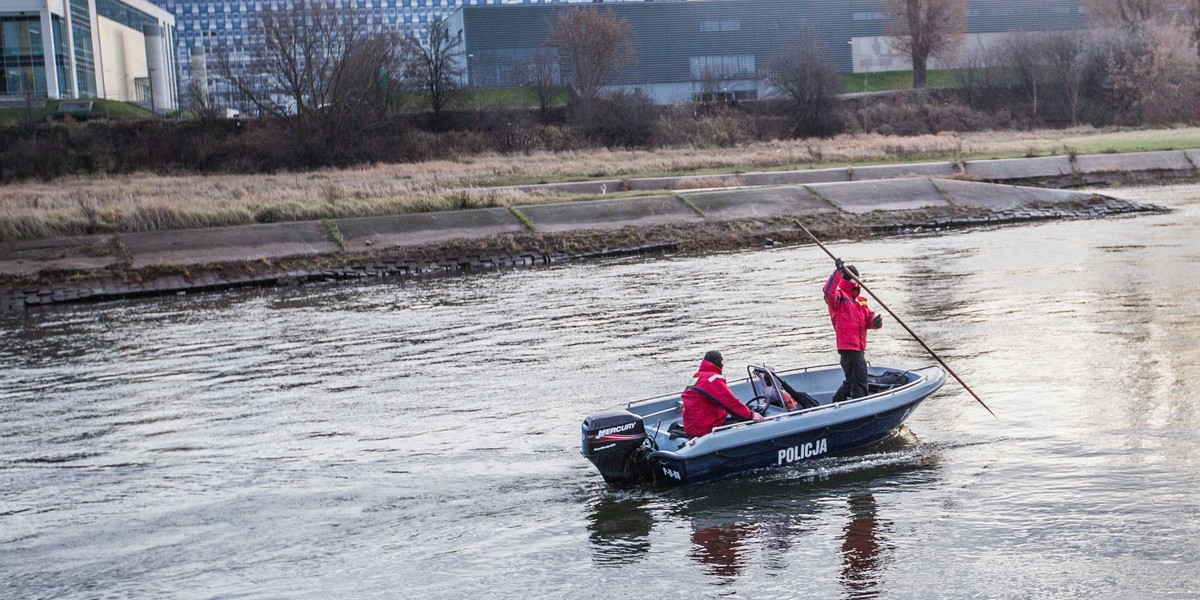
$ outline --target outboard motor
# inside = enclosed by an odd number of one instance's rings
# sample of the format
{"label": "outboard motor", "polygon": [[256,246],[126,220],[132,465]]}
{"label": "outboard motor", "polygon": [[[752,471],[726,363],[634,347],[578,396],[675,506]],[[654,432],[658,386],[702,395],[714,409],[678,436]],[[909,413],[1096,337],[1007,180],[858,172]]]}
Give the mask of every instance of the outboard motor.
{"label": "outboard motor", "polygon": [[645,459],[651,450],[644,444],[647,438],[644,423],[641,417],[623,409],[617,409],[589,416],[582,423],[582,445],[581,454],[595,465],[607,483],[621,483],[638,481],[649,477],[648,464]]}

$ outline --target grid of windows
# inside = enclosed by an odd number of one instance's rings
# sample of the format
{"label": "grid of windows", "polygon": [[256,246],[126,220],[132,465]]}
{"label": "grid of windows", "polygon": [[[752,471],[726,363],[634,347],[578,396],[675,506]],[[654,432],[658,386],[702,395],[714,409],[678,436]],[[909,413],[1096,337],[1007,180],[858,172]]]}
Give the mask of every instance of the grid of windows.
{"label": "grid of windows", "polygon": [[47,88],[45,74],[41,26],[37,17],[0,17],[0,96],[13,96],[31,93],[37,96],[45,96]]}
{"label": "grid of windows", "polygon": [[[294,8],[298,0],[151,0],[157,5],[176,16],[176,50],[179,61],[180,89],[186,89],[191,80],[191,65],[188,59],[196,45],[206,46],[210,61],[216,48],[224,48],[234,53],[247,54],[253,41],[249,38],[259,11]],[[551,4],[582,1],[578,0],[322,0],[330,8],[352,9],[366,21],[379,28],[396,29],[422,37],[428,34],[429,25],[438,19],[446,17],[459,7],[465,5]],[[213,68],[209,67],[209,94],[220,101],[235,101],[231,92],[226,93]],[[723,25],[730,28],[738,21],[718,21],[718,30]]]}
{"label": "grid of windows", "polygon": [[753,77],[756,72],[754,54],[739,54],[737,55],[698,56],[690,57],[691,76],[693,80],[724,79],[746,77]]}
{"label": "grid of windows", "polygon": [[96,0],[96,9],[98,15],[139,31],[146,25],[158,25],[158,20],[143,12],[116,0]]}
{"label": "grid of windows", "polygon": [[89,4],[87,0],[70,0],[71,23],[75,55],[75,73],[80,97],[96,97],[96,89],[95,72]]}
{"label": "grid of windows", "polygon": [[700,32],[717,32],[740,31],[740,19],[723,19],[721,20],[704,20],[700,21]]}
{"label": "grid of windows", "polygon": [[[45,32],[37,17],[29,16],[0,17],[0,96],[23,96],[29,93],[36,97],[47,97],[49,89],[45,65],[44,44]],[[52,74],[61,90],[68,81],[66,37],[63,19],[52,15],[51,30],[57,67]]]}

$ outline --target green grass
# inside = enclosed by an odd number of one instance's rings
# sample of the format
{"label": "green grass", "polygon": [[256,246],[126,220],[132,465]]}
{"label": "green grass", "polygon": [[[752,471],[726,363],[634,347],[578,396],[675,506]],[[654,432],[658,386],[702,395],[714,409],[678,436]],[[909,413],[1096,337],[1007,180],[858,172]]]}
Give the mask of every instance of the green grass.
{"label": "green grass", "polygon": [[[900,71],[877,72],[867,73],[843,73],[844,89],[845,93],[889,91],[912,88],[912,70]],[[955,87],[959,85],[952,70],[927,70],[927,83],[930,88],[942,88]]]}
{"label": "green grass", "polygon": [[1175,150],[1196,148],[1200,147],[1200,139],[1190,140],[1174,139],[1176,140],[1134,140],[1126,141],[1114,140],[1100,141],[1093,143],[1082,142],[1071,147],[1077,154],[1096,154]]}
{"label": "green grass", "polygon": [[[502,108],[507,107],[538,108],[539,104],[535,90],[523,87],[504,87],[500,88],[479,87],[463,89],[460,95],[454,98],[448,109]],[[430,105],[427,94],[419,92],[405,92],[396,96],[400,105],[412,109],[429,110]],[[553,89],[550,106],[562,106],[568,104],[571,98],[569,88],[562,86]]]}
{"label": "green grass", "polygon": [[[471,107],[537,107],[539,104],[537,96],[534,90],[521,87],[509,87],[507,88],[475,88],[467,90],[463,100],[464,105]],[[550,105],[559,106],[567,104],[570,100],[570,92],[568,88],[560,86],[553,89]]]}
{"label": "green grass", "polygon": [[335,223],[328,219],[323,219],[320,223],[330,241],[337,245],[342,250],[346,250],[346,244],[343,236]]}
{"label": "green grass", "polygon": [[93,102],[91,118],[127,119],[140,118],[149,118],[153,116],[149,110],[130,103],[110,100],[85,98],[80,100],[68,99],[35,100],[34,104],[43,103],[43,106],[34,106],[31,111],[23,106],[0,108],[0,126],[8,126],[26,123],[31,119],[35,122],[44,122],[49,118],[56,116],[60,103],[65,102],[88,101]]}

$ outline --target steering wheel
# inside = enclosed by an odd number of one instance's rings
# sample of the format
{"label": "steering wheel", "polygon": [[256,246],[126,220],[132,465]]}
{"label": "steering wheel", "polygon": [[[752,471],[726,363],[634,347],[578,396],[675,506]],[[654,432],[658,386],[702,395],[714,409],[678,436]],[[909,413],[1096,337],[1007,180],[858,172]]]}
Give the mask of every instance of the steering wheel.
{"label": "steering wheel", "polygon": [[765,417],[771,402],[771,399],[766,396],[762,396],[760,395],[753,398],[745,403],[747,407]]}

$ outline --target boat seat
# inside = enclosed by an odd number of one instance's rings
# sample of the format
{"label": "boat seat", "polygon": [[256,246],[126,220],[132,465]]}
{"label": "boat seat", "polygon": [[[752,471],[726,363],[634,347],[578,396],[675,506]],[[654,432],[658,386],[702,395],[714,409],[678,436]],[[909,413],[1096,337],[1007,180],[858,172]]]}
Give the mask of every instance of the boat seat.
{"label": "boat seat", "polygon": [[[777,406],[786,410],[783,396],[785,384],[771,368],[765,365],[749,365],[748,369],[751,385],[755,396],[763,396],[769,399],[771,405]],[[817,407],[819,402],[806,393],[794,390],[796,394],[791,394],[792,398],[797,404],[799,409]]]}
{"label": "boat seat", "polygon": [[672,440],[679,439],[691,439],[691,436],[688,436],[683,426],[680,422],[673,422],[668,429],[668,439]]}

